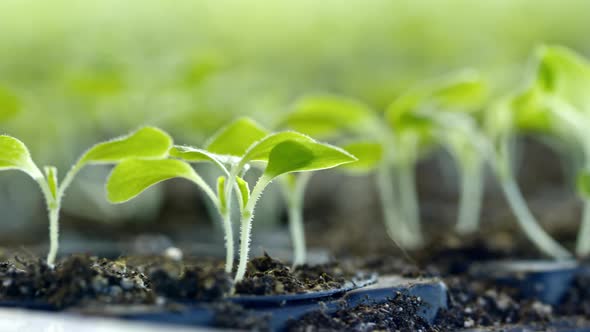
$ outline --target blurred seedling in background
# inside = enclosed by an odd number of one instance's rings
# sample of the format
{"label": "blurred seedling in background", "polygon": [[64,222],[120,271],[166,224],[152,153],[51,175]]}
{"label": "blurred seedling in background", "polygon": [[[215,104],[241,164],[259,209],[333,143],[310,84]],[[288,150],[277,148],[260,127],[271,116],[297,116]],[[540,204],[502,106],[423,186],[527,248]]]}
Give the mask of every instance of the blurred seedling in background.
{"label": "blurred seedling in background", "polygon": [[[188,147],[176,147],[172,149],[171,156],[185,160],[167,160],[149,161],[131,160],[121,163],[115,167],[107,183],[108,199],[114,202],[120,202],[133,198],[151,185],[170,178],[179,177],[186,178],[196,183],[196,174],[187,162],[212,161],[223,170],[225,176],[219,177],[217,197],[207,184],[201,184],[216,203],[220,212],[224,217],[224,223],[226,227],[226,242],[228,254],[234,249],[228,245],[227,240],[231,235],[230,205],[232,193],[235,191],[238,197],[240,212],[240,254],[238,268],[235,277],[236,282],[242,280],[245,274],[248,260],[252,223],[256,204],[265,189],[275,178],[289,173],[314,171],[334,167],[357,160],[351,154],[336,147],[318,142],[305,135],[294,132],[282,132],[267,134],[261,127],[251,120],[243,118],[237,120],[218,132],[207,145],[206,150]],[[252,191],[242,178],[251,166],[261,169],[262,173]]]}
{"label": "blurred seedling in background", "polygon": [[[483,109],[486,93],[485,83],[476,72],[464,71],[423,85],[401,96],[392,103],[385,113],[386,121],[368,107],[355,100],[329,95],[304,97],[296,104],[293,111],[284,119],[284,125],[312,136],[343,143],[346,150],[359,158],[357,162],[344,165],[343,169],[356,173],[365,173],[375,172],[387,232],[394,241],[404,248],[416,248],[423,244],[423,238],[420,223],[414,175],[414,168],[419,158],[432,149],[438,142],[442,142],[454,158],[461,173],[462,188],[457,230],[468,232],[477,230],[483,189],[483,167],[485,139],[479,132],[476,120],[472,119],[475,113]],[[302,191],[293,189],[293,194]],[[454,132],[449,137],[448,132]]]}
{"label": "blurred seedling in background", "polygon": [[95,145],[84,153],[66,174],[62,181],[58,182],[57,169],[52,166],[45,166],[42,172],[32,159],[28,149],[22,142],[13,137],[4,135],[0,136],[0,170],[8,170],[13,169],[23,171],[34,179],[39,185],[43,194],[48,209],[49,221],[50,249],[47,258],[47,264],[53,267],[58,252],[59,220],[60,207],[66,190],[80,170],[87,165],[108,164],[114,164],[130,158],[154,159],[166,157],[172,144],[172,138],[158,128],[144,127],[128,135]]}
{"label": "blurred seedling in background", "polygon": [[581,165],[576,165],[577,189],[584,203],[581,228],[579,232],[576,251],[579,256],[587,256],[590,252],[590,178],[590,93],[590,63],[578,55],[563,47],[541,46],[536,51],[531,62],[531,71],[525,89],[513,97],[507,98],[497,105],[489,120],[489,127],[496,139],[498,155],[497,160],[501,182],[521,225],[531,240],[547,255],[562,259],[571,257],[570,253],[544,232],[528,209],[511,173],[510,144],[516,134],[530,132],[540,135],[544,135],[557,140],[569,147],[573,147],[573,159],[581,157]]}

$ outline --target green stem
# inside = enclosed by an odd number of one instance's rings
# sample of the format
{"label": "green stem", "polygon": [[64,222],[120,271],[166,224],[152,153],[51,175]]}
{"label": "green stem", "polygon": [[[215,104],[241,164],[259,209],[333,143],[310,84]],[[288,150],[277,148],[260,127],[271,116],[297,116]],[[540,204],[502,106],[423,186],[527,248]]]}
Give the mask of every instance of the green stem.
{"label": "green stem", "polygon": [[38,168],[35,166],[31,173],[31,175],[40,187],[45,200],[48,211],[49,221],[49,250],[46,262],[48,266],[53,267],[55,263],[59,245],[59,216],[60,206],[59,195],[57,198],[53,196],[46,179]]}
{"label": "green stem", "polygon": [[572,256],[569,252],[553,239],[542,229],[528,208],[524,198],[512,176],[505,176],[501,181],[501,185],[506,196],[509,204],[513,211],[521,228],[529,238],[543,253],[556,259],[570,259]]}
{"label": "green stem", "polygon": [[419,213],[418,201],[416,189],[415,176],[414,163],[409,162],[407,163],[400,163],[397,168],[399,178],[400,200],[403,214],[408,228],[410,232],[414,236],[418,246],[423,244],[423,239],[420,222]]}
{"label": "green stem", "polygon": [[225,239],[226,254],[225,271],[227,274],[231,273],[233,269],[234,255],[234,249],[233,230],[231,220],[231,209],[228,207],[226,207],[222,215],[224,232],[225,234],[224,240]]}
{"label": "green stem", "polygon": [[417,238],[408,230],[407,226],[398,213],[399,209],[398,204],[393,186],[393,181],[390,168],[387,163],[382,163],[378,169],[375,177],[381,203],[381,207],[387,232],[393,241],[403,248],[412,248],[418,245]]}
{"label": "green stem", "polygon": [[582,221],[580,230],[578,234],[576,252],[579,257],[585,257],[590,255],[590,199],[585,199],[584,202]]}
{"label": "green stem", "polygon": [[213,190],[198,174],[194,173],[191,179],[198,187],[200,187],[214,204],[221,215],[224,232],[224,236],[226,251],[226,257],[225,270],[227,273],[231,273],[233,269],[234,253],[234,246],[233,233],[231,221],[231,201],[229,197],[226,197],[225,204],[223,207]]}
{"label": "green stem", "polygon": [[47,264],[50,266],[54,266],[58,250],[59,238],[59,206],[55,206],[49,209],[49,228],[50,244],[49,251],[47,257]]}
{"label": "green stem", "polygon": [[250,199],[241,215],[239,263],[234,282],[240,282],[245,276],[248,259],[252,225],[251,225],[254,214],[254,210],[256,203],[262,194],[264,190],[272,180],[272,178],[266,175],[262,175],[254,187],[251,194]]}
{"label": "green stem", "polygon": [[293,190],[288,197],[289,223],[294,253],[293,254],[293,263],[295,266],[305,264],[306,262],[306,245],[303,218],[303,209],[305,189],[313,173],[309,172],[298,175]]}
{"label": "green stem", "polygon": [[483,163],[478,161],[475,165],[471,165],[468,167],[464,167],[461,176],[461,189],[458,218],[456,229],[459,233],[466,234],[472,233],[477,231],[479,227],[481,207],[483,195]]}

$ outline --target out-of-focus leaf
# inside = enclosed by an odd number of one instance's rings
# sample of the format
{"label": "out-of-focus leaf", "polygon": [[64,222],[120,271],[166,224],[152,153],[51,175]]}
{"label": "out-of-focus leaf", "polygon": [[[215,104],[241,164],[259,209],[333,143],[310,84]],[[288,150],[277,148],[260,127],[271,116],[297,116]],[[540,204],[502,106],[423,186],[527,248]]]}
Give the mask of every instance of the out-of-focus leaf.
{"label": "out-of-focus leaf", "polygon": [[342,168],[353,172],[364,173],[369,172],[377,168],[383,157],[383,146],[379,142],[365,141],[355,142],[343,146],[343,149],[347,151],[358,159],[357,161],[342,165]]}
{"label": "out-of-focus leaf", "polygon": [[222,155],[241,156],[244,154],[251,145],[267,136],[268,132],[255,122],[248,118],[240,118],[220,130],[214,135],[205,148],[209,152]]}
{"label": "out-of-focus leaf", "polygon": [[583,170],[578,173],[578,174],[576,183],[578,192],[582,197],[586,199],[590,198],[590,172],[587,170]]}
{"label": "out-of-focus leaf", "polygon": [[0,86],[0,121],[4,121],[9,119],[19,113],[21,109],[21,102],[17,95],[11,91],[4,87]]}
{"label": "out-of-focus leaf", "polygon": [[303,98],[297,102],[292,112],[287,115],[284,121],[288,127],[297,131],[303,133],[316,137],[332,137],[347,131],[352,131],[363,125],[363,123],[371,120],[373,116],[371,110],[365,105],[353,99],[329,95],[320,95],[316,96],[310,96]]}

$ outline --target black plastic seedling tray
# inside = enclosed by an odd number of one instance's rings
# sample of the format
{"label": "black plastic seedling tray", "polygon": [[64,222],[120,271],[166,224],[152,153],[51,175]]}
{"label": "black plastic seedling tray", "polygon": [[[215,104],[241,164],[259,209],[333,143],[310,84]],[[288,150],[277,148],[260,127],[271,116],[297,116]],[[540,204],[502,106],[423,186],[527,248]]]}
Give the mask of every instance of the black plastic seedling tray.
{"label": "black plastic seedling tray", "polygon": [[575,261],[495,261],[487,263],[473,266],[470,272],[474,277],[490,279],[498,283],[517,288],[523,297],[536,299],[544,303],[552,305],[558,305],[576,276],[582,273],[590,273],[590,269],[586,266],[582,266]]}
{"label": "black plastic seedling tray", "polygon": [[[262,300],[246,301],[239,302],[250,310],[249,314],[253,317],[267,320],[269,328],[274,331],[279,331],[285,328],[287,323],[291,319],[297,319],[308,313],[318,310],[322,310],[327,313],[334,312],[343,307],[353,308],[361,304],[375,304],[382,303],[392,298],[399,292],[412,296],[420,297],[423,302],[423,306],[418,313],[427,321],[432,322],[439,310],[447,307],[447,289],[444,283],[435,279],[427,279],[421,280],[405,279],[395,276],[381,277],[377,283],[351,290],[340,296],[332,296],[320,298],[307,297],[296,301],[288,301],[270,306],[271,301]],[[135,320],[209,327],[214,326],[215,320],[215,311],[206,304],[197,304],[190,306],[186,306],[183,310],[176,312],[170,312],[124,315],[123,318]]]}

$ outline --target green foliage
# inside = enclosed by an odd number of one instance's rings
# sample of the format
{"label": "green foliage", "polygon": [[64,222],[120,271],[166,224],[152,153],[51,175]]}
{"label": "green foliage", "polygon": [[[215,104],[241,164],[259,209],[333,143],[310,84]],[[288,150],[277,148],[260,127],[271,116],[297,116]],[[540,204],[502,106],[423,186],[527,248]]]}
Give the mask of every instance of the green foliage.
{"label": "green foliage", "polygon": [[358,159],[357,161],[342,165],[342,168],[349,171],[357,173],[363,173],[370,172],[376,169],[382,161],[384,157],[383,145],[377,142],[371,141],[357,141],[346,145],[342,148]]}
{"label": "green foliage", "polygon": [[343,150],[336,147],[325,144],[314,142],[301,142],[288,140],[278,143],[271,151],[268,158],[268,165],[265,170],[266,175],[273,178],[286,173],[308,171],[312,171],[330,168],[356,161],[355,157]]}
{"label": "green foliage", "polygon": [[170,157],[181,159],[192,163],[211,162],[217,165],[224,173],[228,173],[226,168],[223,163],[229,159],[225,156],[217,155],[208,151],[188,146],[180,146],[176,145],[170,149],[169,154]]}
{"label": "green foliage", "polygon": [[37,167],[33,162],[26,146],[19,140],[10,136],[4,135],[0,135],[0,170],[15,169],[23,171],[27,173],[34,178],[39,177]]}
{"label": "green foliage", "polygon": [[241,118],[236,120],[216,133],[209,142],[206,147],[206,150],[212,153],[223,155],[242,156],[251,145],[265,137],[268,133],[259,125],[250,119],[246,118]]}
{"label": "green foliage", "polygon": [[172,139],[168,134],[158,128],[150,127],[144,127],[129,135],[114,139],[110,141],[98,144],[89,149],[79,160],[78,165],[90,164],[102,164],[115,163],[127,159],[135,158],[148,159],[158,159],[167,157],[169,151],[173,144]]}
{"label": "green foliage", "polygon": [[583,170],[579,172],[577,177],[576,184],[578,192],[581,196],[582,197],[586,199],[590,199],[590,171],[586,170]]}
{"label": "green foliage", "polygon": [[336,136],[348,132],[357,132],[365,126],[373,119],[374,115],[370,109],[365,105],[353,99],[331,95],[317,95],[315,96],[308,96],[303,98],[297,102],[293,110],[285,117],[284,122],[288,127],[302,133],[320,138],[327,138]]}
{"label": "green foliage", "polygon": [[196,173],[189,164],[179,160],[166,159],[154,160],[129,159],[121,162],[114,168],[107,181],[106,187],[108,200],[113,203],[122,203],[134,198],[150,187],[160,182],[174,178],[183,178],[192,180],[196,177]]}

